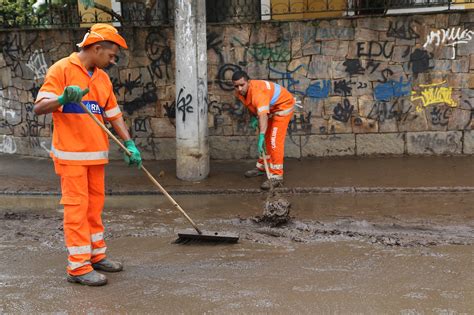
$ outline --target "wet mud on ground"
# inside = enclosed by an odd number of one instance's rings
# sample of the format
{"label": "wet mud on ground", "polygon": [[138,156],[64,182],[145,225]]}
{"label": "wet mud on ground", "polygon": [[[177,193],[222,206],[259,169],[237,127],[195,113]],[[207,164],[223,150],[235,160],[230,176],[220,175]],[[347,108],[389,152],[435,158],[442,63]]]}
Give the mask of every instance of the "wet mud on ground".
{"label": "wet mud on ground", "polygon": [[108,286],[101,288],[89,288],[67,283],[64,276],[65,254],[62,235],[62,211],[58,203],[59,197],[1,196],[0,216],[0,312],[27,313],[47,312],[102,313],[120,312],[203,313],[286,313],[290,312],[307,313],[370,313],[393,312],[411,314],[418,312],[439,313],[472,313],[474,309],[474,231],[473,194],[327,194],[283,196],[291,202],[291,221],[275,228],[271,224],[255,222],[254,218],[262,213],[266,196],[262,195],[176,196],[177,200],[200,227],[210,230],[240,233],[241,240],[235,245],[213,245],[203,244],[181,245],[172,244],[178,230],[189,227],[186,220],[161,196],[122,196],[108,197],[104,217],[110,256],[123,261],[126,268],[124,272],[110,275]]}

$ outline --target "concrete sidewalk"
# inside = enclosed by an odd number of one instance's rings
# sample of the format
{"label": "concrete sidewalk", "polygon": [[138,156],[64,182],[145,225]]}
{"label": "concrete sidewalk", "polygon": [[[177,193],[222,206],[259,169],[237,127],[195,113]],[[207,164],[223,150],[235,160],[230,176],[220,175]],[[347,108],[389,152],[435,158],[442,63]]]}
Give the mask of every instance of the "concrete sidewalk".
{"label": "concrete sidewalk", "polygon": [[[321,192],[335,193],[372,192],[452,192],[474,191],[472,175],[474,170],[474,157],[451,156],[449,157],[402,157],[306,159],[302,160],[290,159],[285,160],[285,188],[281,190],[288,193]],[[197,182],[187,182],[178,180],[175,175],[175,161],[144,161],[145,166],[170,193],[179,194],[246,193],[260,193],[259,185],[265,179],[262,177],[247,179],[243,176],[244,171],[255,166],[255,161],[247,160],[230,161],[226,160],[212,160],[211,165],[211,173],[207,179]],[[59,178],[55,175],[52,160],[46,159],[0,154],[0,194],[54,194],[59,194]],[[106,189],[108,194],[153,194],[159,192],[143,172],[126,166],[123,161],[111,161],[106,167]]]}

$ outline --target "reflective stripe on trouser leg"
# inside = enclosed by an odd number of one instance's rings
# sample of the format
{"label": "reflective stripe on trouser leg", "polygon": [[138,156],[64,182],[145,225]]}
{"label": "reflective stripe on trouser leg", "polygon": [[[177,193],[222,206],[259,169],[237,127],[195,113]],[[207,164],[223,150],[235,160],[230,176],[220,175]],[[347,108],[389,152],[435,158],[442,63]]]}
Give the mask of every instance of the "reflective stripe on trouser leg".
{"label": "reflective stripe on trouser leg", "polygon": [[91,265],[90,261],[79,262],[75,262],[71,261],[68,259],[68,266],[67,268],[69,273],[74,272],[75,272],[79,269],[83,267],[91,267]]}
{"label": "reflective stripe on trouser leg", "polygon": [[284,151],[285,139],[287,131],[288,125],[293,115],[288,115],[286,116],[273,116],[269,121],[267,132],[265,137],[267,150],[270,156],[270,161],[269,165],[271,177],[277,179],[283,179],[284,169],[283,171],[284,157]]}
{"label": "reflective stripe on trouser leg", "polygon": [[90,263],[89,259],[91,254],[91,247],[90,245],[86,245],[84,246],[75,246],[67,247],[67,249],[69,257],[74,257],[73,260],[69,259],[68,260],[68,269],[69,271],[73,271],[91,264]]}
{"label": "reflective stripe on trouser leg", "polygon": [[265,168],[263,162],[264,161],[260,158],[259,158],[256,164],[257,169],[259,169],[261,171],[265,172]]}
{"label": "reflective stripe on trouser leg", "polygon": [[67,165],[55,163],[56,172],[61,178],[61,183],[62,197],[60,202],[64,207],[64,237],[68,253],[68,263],[67,272],[72,275],[81,275],[93,271],[90,264],[91,254],[91,247],[89,223],[87,219],[88,207],[88,189],[87,166],[73,165]]}
{"label": "reflective stripe on trouser leg", "polygon": [[89,196],[88,219],[90,229],[92,250],[91,258],[91,262],[95,263],[105,258],[106,246],[104,239],[104,228],[101,217],[104,204],[105,194],[104,181],[105,183],[104,170],[104,165],[92,165],[88,167],[88,188]]}

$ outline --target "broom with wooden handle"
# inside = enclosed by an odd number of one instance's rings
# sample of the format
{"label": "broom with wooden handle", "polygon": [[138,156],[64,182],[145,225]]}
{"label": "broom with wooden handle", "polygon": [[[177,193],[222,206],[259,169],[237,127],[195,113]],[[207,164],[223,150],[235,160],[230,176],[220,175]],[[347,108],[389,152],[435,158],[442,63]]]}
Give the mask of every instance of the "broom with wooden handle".
{"label": "broom with wooden handle", "polygon": [[[203,231],[199,229],[195,223],[174,199],[169,194],[142,164],[141,168],[153,183],[180,212],[189,222],[192,225],[196,232],[187,230],[186,231],[178,232],[178,236],[177,243],[186,243],[192,241],[199,241],[222,242],[234,243],[238,241],[239,236],[231,233],[226,233]],[[94,120],[96,124],[112,138],[124,151],[129,156],[133,155],[112,132],[87,108],[88,107],[81,102],[79,104],[86,113]]]}

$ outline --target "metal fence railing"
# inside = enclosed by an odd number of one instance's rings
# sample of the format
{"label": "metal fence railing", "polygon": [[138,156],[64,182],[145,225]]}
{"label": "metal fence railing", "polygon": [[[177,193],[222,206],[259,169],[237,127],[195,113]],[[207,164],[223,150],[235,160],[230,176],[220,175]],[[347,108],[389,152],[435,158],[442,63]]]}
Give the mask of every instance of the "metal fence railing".
{"label": "metal fence railing", "polygon": [[[401,12],[407,13],[434,10],[453,10],[474,8],[474,0],[459,1],[455,0],[206,0],[207,22],[212,23],[235,22],[254,22],[264,20],[309,19],[329,17],[341,17],[359,15],[382,15]],[[169,24],[173,24],[174,0],[120,0],[120,10],[115,11],[92,0],[44,0],[43,4],[37,5],[41,1],[31,0],[0,0],[0,28],[38,27],[49,28],[53,27],[57,28],[78,27],[87,23],[108,22],[113,22],[120,26],[139,26]],[[83,2],[88,3],[88,7],[95,10],[85,10]]]}

